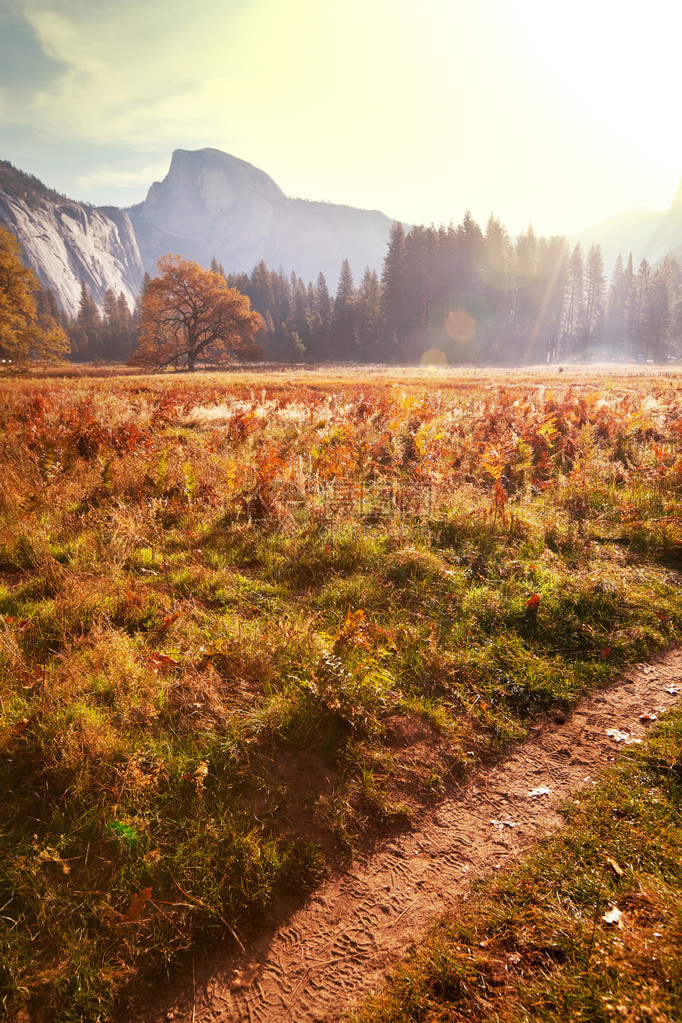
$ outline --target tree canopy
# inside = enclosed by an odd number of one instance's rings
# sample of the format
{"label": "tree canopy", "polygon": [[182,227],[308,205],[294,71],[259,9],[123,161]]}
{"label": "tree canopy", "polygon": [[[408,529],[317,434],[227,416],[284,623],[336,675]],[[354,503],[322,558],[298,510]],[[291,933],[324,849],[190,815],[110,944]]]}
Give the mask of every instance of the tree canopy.
{"label": "tree canopy", "polygon": [[221,363],[234,358],[245,359],[257,358],[262,352],[253,338],[264,322],[259,314],[251,309],[249,298],[230,286],[220,272],[202,269],[196,262],[169,255],[162,258],[156,266],[160,274],[146,283],[141,302],[141,318],[138,347],[130,360],[132,364],[152,368],[172,367],[193,371],[199,360]]}
{"label": "tree canopy", "polygon": [[33,272],[24,266],[18,241],[10,231],[0,227],[0,359],[11,362],[21,362],[34,359],[57,360],[69,353],[69,343],[65,334],[48,313],[39,314],[35,293],[40,293],[41,285]]}

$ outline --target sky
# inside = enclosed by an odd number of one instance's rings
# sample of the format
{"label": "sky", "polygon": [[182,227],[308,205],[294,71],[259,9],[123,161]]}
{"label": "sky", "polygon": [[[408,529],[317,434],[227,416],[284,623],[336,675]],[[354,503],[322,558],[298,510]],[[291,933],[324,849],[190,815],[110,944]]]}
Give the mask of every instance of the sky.
{"label": "sky", "polygon": [[221,0],[0,0],[0,156],[70,197],[98,204],[130,205],[143,199],[151,183],[166,176],[173,149],[219,148],[266,171],[288,195],[378,210],[408,223],[458,223],[467,209],[483,227],[492,211],[515,234],[532,224],[540,234],[577,232],[634,206],[667,209],[682,177],[679,53],[682,6],[667,0],[576,0],[563,4],[541,0]]}

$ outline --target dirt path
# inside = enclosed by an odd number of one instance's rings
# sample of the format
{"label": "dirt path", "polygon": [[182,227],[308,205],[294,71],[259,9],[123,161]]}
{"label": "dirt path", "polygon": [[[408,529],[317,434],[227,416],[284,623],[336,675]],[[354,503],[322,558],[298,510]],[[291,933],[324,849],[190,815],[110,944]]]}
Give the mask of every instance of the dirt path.
{"label": "dirt path", "polygon": [[196,971],[191,991],[176,1000],[171,994],[148,1020],[172,1020],[176,1023],[284,1023],[331,1020],[376,986],[389,968],[434,917],[453,906],[465,893],[469,882],[528,850],[540,834],[562,822],[555,809],[570,793],[586,785],[632,741],[642,736],[647,725],[639,721],[640,715],[669,709],[682,694],[682,651],[671,651],[660,659],[633,667],[618,683],[581,704],[562,723],[546,722],[502,764],[470,782],[459,797],[445,799],[418,829],[392,839],[372,854],[357,857],[350,871],[326,883],[283,926],[248,944],[242,957],[221,962],[219,955]]}

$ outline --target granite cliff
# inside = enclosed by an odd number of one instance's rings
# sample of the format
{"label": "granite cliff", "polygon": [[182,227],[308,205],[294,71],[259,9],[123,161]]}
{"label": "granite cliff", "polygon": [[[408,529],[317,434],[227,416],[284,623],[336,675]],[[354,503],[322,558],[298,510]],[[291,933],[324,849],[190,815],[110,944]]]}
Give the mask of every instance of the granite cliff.
{"label": "granite cliff", "polygon": [[11,231],[19,240],[26,264],[32,268],[44,286],[52,290],[62,308],[70,314],[77,312],[80,295],[80,281],[84,280],[93,298],[101,304],[107,289],[111,288],[116,295],[124,294],[131,309],[138,293],[143,274],[142,262],[132,226],[126,213],[114,207],[97,208],[75,202],[57,194],[44,186],[36,179],[17,171],[5,164],[0,164],[0,225]]}
{"label": "granite cliff", "polygon": [[348,259],[358,279],[366,267],[380,268],[384,257],[392,220],[380,212],[287,197],[268,175],[246,162],[214,149],[194,151],[175,150],[166,179],[152,185],[145,201],[127,210],[133,225],[145,268],[152,273],[160,256],[175,252],[207,266],[214,256],[226,271],[250,271],[262,259],[271,268],[295,272],[306,281],[315,280],[321,270],[334,287],[344,258]]}

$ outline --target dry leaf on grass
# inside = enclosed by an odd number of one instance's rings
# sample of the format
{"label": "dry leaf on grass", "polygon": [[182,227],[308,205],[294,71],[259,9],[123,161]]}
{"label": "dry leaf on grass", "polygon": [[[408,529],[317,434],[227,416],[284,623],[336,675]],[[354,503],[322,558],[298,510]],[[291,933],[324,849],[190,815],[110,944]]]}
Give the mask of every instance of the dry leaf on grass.
{"label": "dry leaf on grass", "polygon": [[608,856],[606,863],[617,877],[622,877],[625,873],[622,867],[612,858]]}
{"label": "dry leaf on grass", "polygon": [[144,909],[147,903],[151,898],[152,888],[149,887],[142,890],[139,895],[135,894],[132,895],[130,903],[126,912],[121,915],[120,922],[125,923],[137,921],[141,916]]}
{"label": "dry leaf on grass", "polygon": [[622,913],[617,907],[612,905],[610,909],[602,916],[602,920],[608,925],[622,928]]}
{"label": "dry leaf on grass", "polygon": [[175,660],[169,656],[158,652],[152,652],[149,656],[149,666],[156,670],[163,669],[169,670],[173,668],[182,667],[181,662]]}

